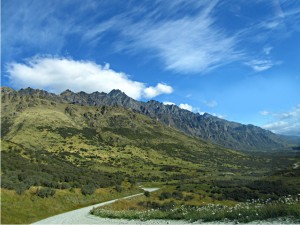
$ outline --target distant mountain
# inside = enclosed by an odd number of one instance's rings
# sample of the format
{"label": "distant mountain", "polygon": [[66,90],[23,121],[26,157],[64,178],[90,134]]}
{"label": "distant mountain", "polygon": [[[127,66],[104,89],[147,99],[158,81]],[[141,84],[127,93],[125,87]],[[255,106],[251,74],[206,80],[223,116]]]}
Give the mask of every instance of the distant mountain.
{"label": "distant mountain", "polygon": [[[48,99],[54,102],[62,102],[85,106],[105,106],[120,107],[132,110],[155,119],[186,134],[204,139],[219,145],[230,148],[241,150],[278,150],[286,148],[292,143],[298,142],[299,138],[293,139],[275,134],[269,131],[253,125],[246,125],[221,119],[206,113],[202,115],[182,109],[175,105],[165,105],[159,102],[152,100],[145,102],[137,101],[129,97],[124,93],[119,90],[113,90],[108,94],[101,92],[94,92],[90,94],[83,92],[75,93],[69,90],[64,91],[59,96],[42,90],[38,90],[30,88],[18,90],[18,94],[25,96],[36,96],[40,98]],[[5,88],[1,91],[9,95],[13,95],[14,91],[8,88]]]}

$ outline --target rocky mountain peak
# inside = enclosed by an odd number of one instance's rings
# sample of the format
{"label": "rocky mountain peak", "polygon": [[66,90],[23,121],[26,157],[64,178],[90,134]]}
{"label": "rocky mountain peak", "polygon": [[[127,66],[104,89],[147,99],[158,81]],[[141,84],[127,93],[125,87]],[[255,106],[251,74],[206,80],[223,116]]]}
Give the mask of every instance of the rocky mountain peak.
{"label": "rocky mountain peak", "polygon": [[76,94],[69,89],[67,89],[60,94],[61,96],[65,95]]}
{"label": "rocky mountain peak", "polygon": [[125,96],[128,97],[125,93],[118,89],[114,89],[108,93],[108,96],[113,97],[121,96]]}

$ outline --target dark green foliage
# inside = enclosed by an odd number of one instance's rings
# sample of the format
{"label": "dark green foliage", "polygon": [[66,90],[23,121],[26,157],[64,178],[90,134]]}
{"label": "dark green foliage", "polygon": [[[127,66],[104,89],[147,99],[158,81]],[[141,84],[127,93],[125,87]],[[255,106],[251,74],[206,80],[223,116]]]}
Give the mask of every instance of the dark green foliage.
{"label": "dark green foliage", "polygon": [[171,165],[165,165],[159,170],[163,171],[167,171],[180,172],[180,167]]}
{"label": "dark green foliage", "polygon": [[[80,135],[81,134],[81,130],[71,127],[62,127],[60,128],[56,128],[54,131],[58,133],[64,138],[71,137],[76,135]],[[53,131],[52,129],[51,131]]]}
{"label": "dark green foliage", "polygon": [[46,198],[54,196],[55,192],[55,190],[51,188],[39,188],[36,193],[36,195],[42,198]]}
{"label": "dark green foliage", "polygon": [[182,192],[178,191],[174,191],[172,194],[172,197],[178,200],[179,200],[183,199],[183,195]]}
{"label": "dark green foliage", "polygon": [[67,189],[71,188],[71,185],[68,183],[64,182],[59,185],[59,189]]}
{"label": "dark green foliage", "polygon": [[13,123],[7,118],[2,118],[1,121],[1,137],[4,137],[9,131],[9,130]]}
{"label": "dark green foliage", "polygon": [[16,189],[16,193],[20,195],[24,193],[30,186],[29,185],[24,183],[20,183],[17,187],[16,185],[15,191]]}
{"label": "dark green foliage", "polygon": [[226,199],[239,201],[243,202],[247,200],[256,199],[260,198],[259,197],[255,192],[242,188],[238,189],[228,190],[224,190],[223,194]]}
{"label": "dark green foliage", "polygon": [[88,185],[84,185],[81,189],[81,193],[84,195],[91,195],[95,192],[95,188],[96,189],[94,185],[90,184]]}
{"label": "dark green foliage", "polygon": [[117,192],[122,192],[123,188],[119,185],[117,185],[116,184],[115,189]]}
{"label": "dark green foliage", "polygon": [[112,186],[121,183],[124,178],[123,173],[110,173],[98,171],[91,169],[74,165],[61,157],[47,151],[39,150],[41,151],[32,151],[25,148],[25,154],[29,159],[22,157],[19,153],[19,151],[4,151],[1,153],[2,161],[1,167],[2,173],[2,178],[1,187],[9,189],[17,190],[18,193],[22,193],[24,189],[33,186],[40,186],[59,189],[66,189],[71,187],[75,187],[79,188],[87,184],[93,184],[96,188]]}
{"label": "dark green foliage", "polygon": [[184,197],[184,201],[189,201],[195,198],[191,195],[188,195]]}
{"label": "dark green foliage", "polygon": [[159,197],[160,200],[163,200],[168,199],[172,197],[172,194],[169,192],[162,192]]}
{"label": "dark green foliage", "polygon": [[246,186],[253,190],[256,190],[263,194],[274,194],[278,196],[282,196],[290,194],[297,194],[297,190],[294,189],[286,186],[281,180],[273,181],[259,180],[257,180],[253,182]]}
{"label": "dark green foliage", "polygon": [[149,191],[145,191],[144,194],[146,197],[150,197],[150,192]]}

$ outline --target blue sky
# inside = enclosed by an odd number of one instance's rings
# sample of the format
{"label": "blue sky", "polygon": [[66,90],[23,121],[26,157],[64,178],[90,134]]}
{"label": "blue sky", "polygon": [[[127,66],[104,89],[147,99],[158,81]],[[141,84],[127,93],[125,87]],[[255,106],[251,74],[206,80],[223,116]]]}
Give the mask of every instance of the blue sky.
{"label": "blue sky", "polygon": [[153,99],[169,104],[174,104],[197,113],[207,112],[228,120],[257,125],[281,134],[300,135],[300,0],[264,0],[216,1],[155,0],[151,1],[141,0],[122,1],[118,0],[53,0],[49,1],[33,0],[2,0],[2,58],[1,71],[2,85],[16,88],[32,87],[59,93],[66,89],[89,92],[98,91],[108,92],[113,89],[120,89],[133,98],[143,101]]}

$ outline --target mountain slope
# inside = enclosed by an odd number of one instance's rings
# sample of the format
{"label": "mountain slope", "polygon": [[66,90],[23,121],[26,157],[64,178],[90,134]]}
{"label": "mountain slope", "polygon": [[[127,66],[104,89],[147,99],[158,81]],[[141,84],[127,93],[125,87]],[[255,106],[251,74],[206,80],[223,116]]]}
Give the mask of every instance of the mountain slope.
{"label": "mountain slope", "polygon": [[[114,90],[107,94],[102,92],[96,92],[89,94],[82,92],[75,93],[69,90],[65,91],[59,95],[52,94],[45,91],[31,88],[22,89],[17,92],[9,88],[3,88],[2,92],[7,94],[3,97],[10,96],[11,99],[17,94],[30,99],[33,95],[41,100],[43,99],[50,100],[51,104],[60,103],[70,103],[75,105],[88,106],[117,106],[129,109],[155,119],[186,134],[204,139],[219,145],[233,149],[244,150],[281,150],[288,147],[293,144],[300,142],[299,139],[291,141],[288,137],[277,135],[269,131],[253,125],[246,125],[221,119],[206,113],[204,115],[196,114],[180,108],[175,105],[165,105],[159,102],[153,100],[146,102],[137,101],[129,97],[124,93],[118,90]],[[17,110],[21,109],[23,105],[19,105]],[[31,105],[36,103],[28,101]]]}
{"label": "mountain slope", "polygon": [[129,97],[124,93],[118,90],[114,90],[107,94],[96,92],[89,94],[83,92],[75,93],[68,90],[59,95],[66,101],[74,104],[87,105],[94,105],[98,106],[102,105],[113,106],[118,106],[133,110],[156,119],[167,125],[175,128],[187,134],[205,139],[225,147],[242,150],[266,150],[283,149],[290,142],[285,138],[253,125],[245,125],[221,119],[206,113],[204,115],[196,114],[180,108],[174,105],[164,105],[161,103],[152,100],[145,103],[137,101]]}

